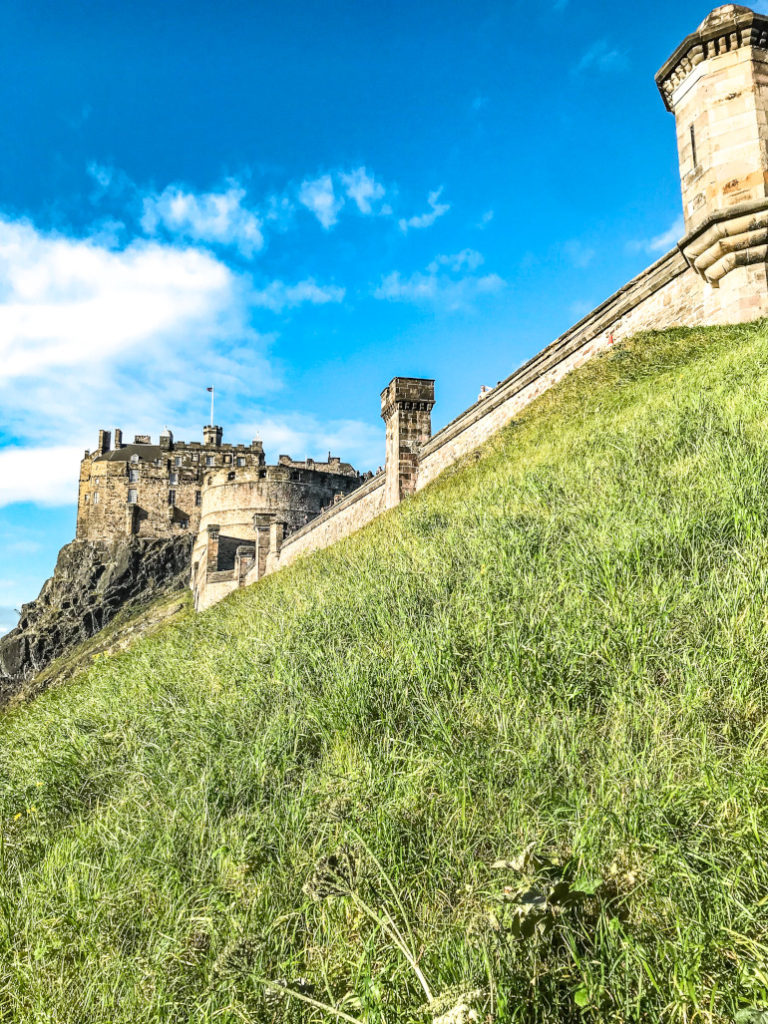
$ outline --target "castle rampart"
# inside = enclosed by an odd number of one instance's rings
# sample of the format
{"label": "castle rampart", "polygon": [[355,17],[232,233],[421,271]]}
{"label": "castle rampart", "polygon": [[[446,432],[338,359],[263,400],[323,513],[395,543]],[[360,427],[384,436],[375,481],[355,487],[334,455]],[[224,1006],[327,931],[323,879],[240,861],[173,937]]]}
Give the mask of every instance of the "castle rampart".
{"label": "castle rampart", "polygon": [[223,445],[221,427],[205,426],[203,444],[176,442],[167,430],[155,446],[145,434],[124,445],[121,432],[100,431],[96,450],[86,453],[81,468],[77,537],[104,540],[126,535],[165,537],[184,530],[195,534],[192,575],[196,607],[203,609],[235,589],[349,535],[431,482],[441,471],[486,440],[568,372],[627,337],[647,329],[746,322],[768,314],[768,18],[739,5],[729,4],[716,8],[676,50],[655,77],[665,104],[675,117],[686,235],[673,250],[653,264],[494,388],[483,388],[478,401],[431,436],[434,380],[396,376],[381,393],[381,414],[385,424],[385,472],[365,478],[339,459],[295,461],[282,454],[275,466],[267,466],[260,441],[248,446]]}
{"label": "castle rampart", "polygon": [[442,470],[477,447],[566,374],[614,344],[643,330],[743,322],[768,314],[768,18],[739,5],[728,4],[718,8],[678,48],[655,77],[666,106],[675,114],[686,234],[677,247],[653,264],[494,388],[483,391],[480,400],[430,437],[434,381],[411,378],[394,378],[381,394],[381,411],[386,424],[385,471],[283,539],[272,537],[264,566],[258,559],[239,582],[250,582],[349,535],[433,480]]}
{"label": "castle rampart", "polygon": [[[197,609],[202,609],[230,590],[243,584],[249,572],[258,578],[267,571],[267,559],[270,548],[304,526],[332,504],[360,487],[362,477],[352,466],[329,454],[327,463],[309,459],[299,462],[280,454],[277,465],[229,469],[207,474],[203,481],[199,528],[192,555],[192,585]],[[279,527],[279,534],[272,530],[273,526]]]}

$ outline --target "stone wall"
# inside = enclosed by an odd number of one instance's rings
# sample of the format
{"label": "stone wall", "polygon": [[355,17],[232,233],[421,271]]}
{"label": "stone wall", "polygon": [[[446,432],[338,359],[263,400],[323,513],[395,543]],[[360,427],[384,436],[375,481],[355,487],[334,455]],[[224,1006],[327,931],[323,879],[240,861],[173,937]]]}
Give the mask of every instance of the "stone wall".
{"label": "stone wall", "polygon": [[643,330],[685,325],[705,325],[723,322],[718,293],[691,270],[678,250],[673,250],[641,274],[490,391],[480,400],[432,437],[422,450],[416,489],[422,489],[445,468],[475,448],[522,411],[528,404],[570,372],[598,353]]}
{"label": "stone wall", "polygon": [[[326,547],[362,528],[385,510],[385,473],[380,473],[361,485],[356,491],[327,510],[307,525],[283,541],[278,553],[270,552],[266,566],[267,573],[288,565],[301,556]],[[253,578],[246,577],[246,583],[254,582]]]}
{"label": "stone wall", "polygon": [[733,319],[721,292],[707,284],[688,264],[677,248],[649,267],[431,438],[414,445],[415,436],[429,435],[429,414],[434,398],[434,381],[397,378],[382,392],[382,414],[386,424],[386,472],[375,477],[277,545],[272,543],[264,568],[252,569],[243,579],[245,584],[293,563],[298,558],[324,548],[362,528],[412,490],[423,488],[448,466],[483,443],[565,375],[618,342],[643,330],[724,323]]}
{"label": "stone wall", "polygon": [[[191,584],[197,609],[202,610],[243,584],[247,574],[254,580],[264,574],[272,541],[272,525],[280,525],[280,537],[294,534],[338,500],[354,492],[361,486],[362,478],[353,466],[329,455],[327,463],[309,459],[299,462],[281,454],[276,465],[239,470],[235,468],[206,475],[203,481],[200,523],[193,551]],[[235,557],[238,545],[248,545],[252,560],[246,569],[244,555],[238,562]]]}
{"label": "stone wall", "polygon": [[110,432],[102,430],[99,434],[99,444],[93,452],[86,451],[80,469],[76,538],[84,540],[109,542],[130,536],[154,539],[186,534],[197,535],[201,516],[203,481],[206,475],[217,470],[257,468],[264,464],[263,446],[259,440],[249,445],[221,444],[221,428],[206,428],[207,443],[175,441],[169,431],[161,435],[159,444],[152,444],[148,435],[137,435],[133,443],[123,444],[121,431],[115,430],[115,447],[110,447]]}

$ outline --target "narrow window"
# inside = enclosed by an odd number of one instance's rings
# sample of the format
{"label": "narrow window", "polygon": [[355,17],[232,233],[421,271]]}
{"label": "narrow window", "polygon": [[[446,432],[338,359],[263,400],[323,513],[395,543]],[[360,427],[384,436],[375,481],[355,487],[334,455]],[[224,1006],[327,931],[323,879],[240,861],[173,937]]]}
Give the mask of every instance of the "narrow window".
{"label": "narrow window", "polygon": [[169,483],[173,486],[177,485],[178,481],[178,475],[175,471],[170,473],[170,478]]}
{"label": "narrow window", "polygon": [[246,465],[246,460],[244,456],[238,456],[237,459],[237,466],[242,467]]}
{"label": "narrow window", "polygon": [[171,489],[168,493],[168,505],[175,505],[176,498],[176,494],[175,490]]}
{"label": "narrow window", "polygon": [[209,456],[206,456],[205,461],[206,466],[213,466],[215,461],[215,457],[211,455],[207,455]]}
{"label": "narrow window", "polygon": [[137,490],[132,488],[128,490],[128,496],[127,500],[128,504],[137,504]]}
{"label": "narrow window", "polygon": [[93,496],[93,504],[99,504],[99,493],[95,492]]}
{"label": "narrow window", "polygon": [[195,503],[196,507],[201,505],[201,491],[196,489],[195,494]]}
{"label": "narrow window", "polygon": [[180,456],[176,456],[174,461],[176,466],[179,467],[182,465],[182,457]]}
{"label": "narrow window", "polygon": [[138,469],[133,469],[129,469],[129,482],[138,482],[139,478],[139,473]]}
{"label": "narrow window", "polygon": [[140,460],[138,454],[134,454],[130,456],[130,460],[132,463],[136,463]]}
{"label": "narrow window", "polygon": [[697,155],[696,146],[695,129],[692,124],[690,127],[690,136],[692,156],[692,161],[694,169],[697,165]]}

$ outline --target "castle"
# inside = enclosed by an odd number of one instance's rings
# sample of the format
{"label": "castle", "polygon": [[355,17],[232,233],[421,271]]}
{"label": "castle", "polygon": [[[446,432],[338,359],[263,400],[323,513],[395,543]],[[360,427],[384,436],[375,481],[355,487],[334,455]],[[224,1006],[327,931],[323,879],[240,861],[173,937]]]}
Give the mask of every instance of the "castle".
{"label": "castle", "polygon": [[768,315],[768,18],[740,5],[728,4],[714,9],[697,30],[685,38],[655,77],[666,108],[675,116],[686,234],[678,245],[498,385],[435,435],[430,433],[435,381],[396,377],[381,393],[381,413],[386,425],[385,472],[362,477],[351,466],[329,457],[328,463],[297,462],[281,455],[276,466],[266,466],[260,441],[247,446],[221,445],[221,427],[205,427],[203,443],[175,443],[167,430],[156,447],[144,435],[125,446],[117,433],[113,450],[107,431],[101,431],[97,451],[85,455],[81,470],[77,537],[103,539],[118,535],[169,536],[184,530],[194,534],[191,581],[197,609],[204,609],[230,592],[348,535],[430,482],[446,467],[473,450],[565,374],[614,343],[646,329],[747,322]]}

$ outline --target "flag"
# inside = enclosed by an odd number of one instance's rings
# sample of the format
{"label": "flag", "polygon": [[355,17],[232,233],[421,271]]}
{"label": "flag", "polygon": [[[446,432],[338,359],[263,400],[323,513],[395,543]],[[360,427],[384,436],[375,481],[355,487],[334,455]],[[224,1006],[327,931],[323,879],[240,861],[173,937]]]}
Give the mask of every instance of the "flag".
{"label": "flag", "polygon": [[213,392],[214,390],[214,388],[212,387],[208,387],[206,388],[207,392]]}

